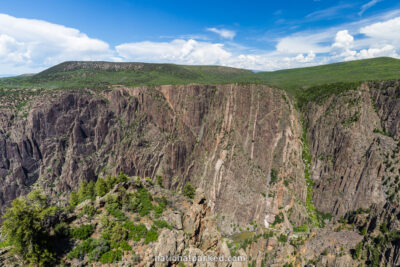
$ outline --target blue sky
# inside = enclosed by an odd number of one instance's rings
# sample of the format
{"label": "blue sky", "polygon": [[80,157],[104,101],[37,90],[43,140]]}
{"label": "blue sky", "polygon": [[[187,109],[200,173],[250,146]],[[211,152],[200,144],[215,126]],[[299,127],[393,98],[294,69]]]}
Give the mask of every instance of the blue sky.
{"label": "blue sky", "polygon": [[222,65],[266,71],[323,64],[334,62],[382,56],[400,57],[400,2],[395,0],[331,1],[327,0],[279,1],[161,1],[153,0],[139,1],[117,0],[111,1],[99,0],[95,1],[31,0],[2,0],[0,6],[0,74],[16,74],[37,72],[55,64],[68,60],[97,60],[120,61],[163,62],[182,64],[199,64]]}

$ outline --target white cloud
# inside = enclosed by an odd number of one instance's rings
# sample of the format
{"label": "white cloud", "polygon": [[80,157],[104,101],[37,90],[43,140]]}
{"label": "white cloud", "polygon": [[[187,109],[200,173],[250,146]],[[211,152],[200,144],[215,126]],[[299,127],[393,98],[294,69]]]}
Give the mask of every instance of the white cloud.
{"label": "white cloud", "polygon": [[236,35],[236,32],[230,30],[222,29],[218,29],[214,27],[212,28],[208,28],[205,30],[212,32],[213,32],[219,35],[224,38],[232,40]]}
{"label": "white cloud", "polygon": [[348,8],[349,8],[353,5],[345,4],[338,4],[340,5],[330,7],[325,9],[316,11],[311,13],[306,16],[307,19],[314,20],[325,19],[333,17],[339,15],[341,10]]}
{"label": "white cloud", "polygon": [[377,3],[383,1],[381,0],[372,0],[367,3],[363,5],[362,6],[360,12],[358,13],[360,17],[361,16],[362,16],[365,11],[370,8],[377,4]]}
{"label": "white cloud", "polygon": [[[289,68],[309,66],[347,60],[385,56],[399,57],[400,41],[400,17],[397,12],[381,16],[381,21],[377,22],[376,17],[365,19],[360,22],[322,29],[318,32],[303,31],[277,39],[275,49],[265,50],[254,50],[228,40],[224,42],[217,43],[192,37],[179,38],[165,42],[145,41],[120,44],[111,49],[105,41],[91,38],[75,29],[38,20],[17,18],[0,14],[0,74],[5,73],[17,74],[29,72],[36,72],[63,61],[70,60],[98,60],[121,61],[162,62],[182,64],[219,65],[266,71]],[[224,33],[227,39],[233,39],[234,33],[228,34]]]}
{"label": "white cloud", "polygon": [[0,58],[3,62],[0,67],[0,72],[8,72],[12,69],[24,70],[29,72],[36,71],[41,68],[56,64],[66,60],[92,60],[107,59],[111,58],[113,53],[108,44],[100,40],[91,38],[78,30],[40,20],[17,18],[4,14],[0,14]]}
{"label": "white cloud", "polygon": [[192,39],[188,40],[177,39],[170,42],[141,42],[121,44],[116,47],[116,50],[121,57],[126,60],[131,61],[167,62],[181,64],[221,64],[231,56],[231,53],[225,50],[222,44],[216,44],[208,42],[200,42]]}
{"label": "white cloud", "polygon": [[352,47],[354,42],[354,38],[353,36],[349,34],[348,30],[343,30],[338,32],[337,33],[335,39],[335,44],[334,42],[333,47],[348,49]]}
{"label": "white cloud", "polygon": [[369,37],[374,38],[375,38],[387,41],[396,41],[394,42],[400,43],[400,17],[396,17],[398,18],[391,19],[383,22],[379,22],[363,27],[360,29],[360,33],[364,34]]}
{"label": "white cloud", "polygon": [[323,44],[325,42],[329,40],[331,36],[329,32],[313,33],[310,34],[306,32],[296,34],[285,37],[279,40],[276,46],[277,52],[294,54],[301,53],[307,53],[313,51],[316,53],[324,53],[328,52],[330,48],[329,45]]}

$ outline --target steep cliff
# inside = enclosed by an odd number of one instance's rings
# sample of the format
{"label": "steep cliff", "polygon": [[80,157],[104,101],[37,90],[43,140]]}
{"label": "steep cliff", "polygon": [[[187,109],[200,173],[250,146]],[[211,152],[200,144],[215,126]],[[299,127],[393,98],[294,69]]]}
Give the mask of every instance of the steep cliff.
{"label": "steep cliff", "polygon": [[[148,176],[153,179],[157,176],[163,176],[165,186],[171,189],[180,189],[188,181],[204,190],[209,198],[213,211],[220,215],[219,225],[224,232],[231,233],[240,226],[250,227],[250,222],[255,221],[260,225],[272,223],[282,208],[295,225],[305,223],[307,211],[304,206],[307,191],[302,162],[301,126],[291,100],[282,91],[259,85],[226,85],[222,86],[188,85],[182,86],[140,87],[134,88],[117,87],[97,94],[89,90],[81,91],[55,91],[33,97],[21,110],[2,109],[2,118],[0,172],[2,179],[0,199],[3,207],[19,195],[27,193],[32,187],[41,186],[56,194],[61,195],[77,185],[80,180],[95,180],[99,175],[114,174],[122,171],[130,175]],[[290,221],[286,221],[287,227],[291,227]]]}
{"label": "steep cliff", "polygon": [[[189,183],[202,190],[207,200],[207,216],[214,216],[219,240],[226,239],[231,255],[239,252],[251,258],[251,264],[278,266],[288,263],[300,265],[313,264],[319,266],[356,266],[361,262],[373,264],[379,256],[381,266],[396,266],[399,262],[397,230],[399,226],[398,216],[400,163],[400,86],[398,81],[385,81],[318,86],[303,90],[297,95],[288,94],[283,90],[260,84],[239,84],[207,85],[203,84],[144,86],[135,87],[119,84],[97,87],[90,83],[79,89],[57,89],[29,88],[1,89],[0,126],[0,206],[1,212],[16,198],[40,187],[61,203],[69,198],[69,193],[83,181],[94,181],[109,174],[114,175],[123,172],[131,176],[149,177],[153,181],[161,180],[164,188],[180,191]],[[118,64],[74,64],[60,66],[37,76],[39,80],[67,78],[58,73],[93,68],[114,72],[121,71]],[[122,66],[135,71],[144,71],[149,66],[137,63]],[[375,241],[380,235],[385,241],[378,246]]]}

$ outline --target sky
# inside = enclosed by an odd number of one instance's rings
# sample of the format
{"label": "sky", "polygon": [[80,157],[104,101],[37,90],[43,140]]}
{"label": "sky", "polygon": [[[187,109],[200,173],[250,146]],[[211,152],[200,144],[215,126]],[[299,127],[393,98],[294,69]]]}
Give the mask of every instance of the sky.
{"label": "sky", "polygon": [[122,62],[141,62],[170,63],[196,65],[219,65],[266,71],[311,66],[336,62],[384,56],[400,58],[400,0],[364,0],[342,1],[319,0],[285,1],[221,1],[139,0],[135,1],[123,0],[68,0],[1,0],[0,5],[0,76],[35,73],[62,62],[72,60],[96,60]]}

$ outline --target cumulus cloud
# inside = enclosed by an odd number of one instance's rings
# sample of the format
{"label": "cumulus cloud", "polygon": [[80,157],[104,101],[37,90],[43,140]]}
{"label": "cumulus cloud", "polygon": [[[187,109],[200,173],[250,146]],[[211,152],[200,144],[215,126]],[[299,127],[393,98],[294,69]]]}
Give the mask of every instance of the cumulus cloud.
{"label": "cumulus cloud", "polygon": [[[0,14],[0,74],[35,72],[66,60],[91,60],[160,62],[183,64],[218,65],[268,71],[287,68],[302,67],[341,61],[384,56],[399,57],[400,39],[400,17],[392,18],[386,18],[382,21],[373,23],[369,20],[361,25],[345,25],[341,28],[336,27],[324,29],[319,32],[299,32],[281,38],[276,41],[275,49],[265,50],[251,50],[231,41],[217,43],[192,37],[179,38],[166,42],[148,41],[124,43],[111,48],[105,41],[92,38],[76,29],[39,20],[25,19]],[[228,34],[224,33],[226,39],[233,39],[234,33]]]}
{"label": "cumulus cloud", "polygon": [[1,66],[0,70],[11,68],[26,69],[26,71],[35,70],[43,66],[49,66],[67,60],[83,60],[108,59],[112,57],[112,52],[106,42],[96,39],[91,38],[78,30],[40,20],[17,18],[4,14],[0,14],[0,59],[4,62]]}
{"label": "cumulus cloud", "polygon": [[374,24],[363,27],[360,29],[360,33],[364,34],[369,37],[374,38],[375,38],[387,41],[393,41],[397,43],[400,43],[400,17],[396,17],[398,18],[391,19],[383,22],[374,23]]}
{"label": "cumulus cloud", "polygon": [[346,60],[352,57],[357,53],[351,49],[354,47],[354,38],[353,36],[349,34],[348,30],[337,31],[335,38],[335,41],[332,46],[332,53],[337,56],[335,57],[341,57],[346,59],[344,60]]}
{"label": "cumulus cloud", "polygon": [[225,50],[223,44],[218,44],[207,42],[201,42],[191,39],[187,40],[177,39],[170,42],[151,42],[147,41],[145,42],[127,43],[116,46],[116,50],[121,57],[125,60],[132,61],[167,62],[181,64],[221,64],[231,56],[231,53]]}
{"label": "cumulus cloud", "polygon": [[214,28],[207,28],[207,31],[213,32],[219,35],[223,38],[229,39],[231,40],[236,36],[236,32],[229,30],[223,29],[219,29],[212,27]]}

